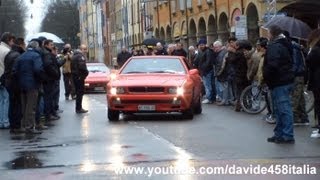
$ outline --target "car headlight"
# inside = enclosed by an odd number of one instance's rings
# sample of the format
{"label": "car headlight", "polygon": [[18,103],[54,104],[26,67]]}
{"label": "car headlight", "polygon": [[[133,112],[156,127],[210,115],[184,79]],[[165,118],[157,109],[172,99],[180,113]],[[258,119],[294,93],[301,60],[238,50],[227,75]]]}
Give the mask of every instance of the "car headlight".
{"label": "car headlight", "polygon": [[112,95],[123,94],[125,93],[125,88],[123,87],[112,87],[110,90],[110,92]]}
{"label": "car headlight", "polygon": [[184,93],[184,88],[182,87],[178,87],[177,90],[177,95],[183,95]]}
{"label": "car headlight", "polygon": [[170,94],[183,95],[184,93],[184,88],[182,87],[172,87],[168,89],[168,93]]}
{"label": "car headlight", "polygon": [[88,87],[91,85],[89,83],[85,83],[85,86]]}

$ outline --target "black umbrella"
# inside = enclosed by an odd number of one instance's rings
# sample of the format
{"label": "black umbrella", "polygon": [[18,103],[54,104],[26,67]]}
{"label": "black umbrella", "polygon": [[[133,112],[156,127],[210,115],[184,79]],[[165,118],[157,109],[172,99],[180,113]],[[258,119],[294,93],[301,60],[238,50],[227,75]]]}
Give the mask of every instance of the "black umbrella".
{"label": "black umbrella", "polygon": [[142,43],[143,45],[150,46],[156,46],[156,45],[159,41],[163,46],[165,43],[166,42],[160,39],[154,38],[147,38],[149,39],[145,39]]}
{"label": "black umbrella", "polygon": [[277,25],[278,26],[283,30],[285,30],[289,32],[291,36],[292,37],[300,39],[307,39],[309,35],[312,30],[307,24],[302,21],[292,17],[286,16],[276,16],[273,18],[262,27],[267,28],[268,28],[273,25]]}

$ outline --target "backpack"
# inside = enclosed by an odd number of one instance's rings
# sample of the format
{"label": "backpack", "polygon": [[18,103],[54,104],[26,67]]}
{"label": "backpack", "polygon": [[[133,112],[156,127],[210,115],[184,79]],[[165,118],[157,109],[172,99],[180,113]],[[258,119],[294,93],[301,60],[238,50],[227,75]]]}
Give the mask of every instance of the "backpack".
{"label": "backpack", "polygon": [[305,66],[305,58],[302,49],[299,44],[298,44],[294,42],[292,44],[292,51],[293,67],[293,71],[295,75],[295,76],[304,75],[306,67]]}

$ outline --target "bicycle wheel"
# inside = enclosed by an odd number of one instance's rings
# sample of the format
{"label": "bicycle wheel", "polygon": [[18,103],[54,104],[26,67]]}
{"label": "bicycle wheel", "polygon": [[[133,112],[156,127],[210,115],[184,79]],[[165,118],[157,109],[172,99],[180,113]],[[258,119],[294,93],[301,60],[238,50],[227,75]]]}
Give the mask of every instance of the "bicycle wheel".
{"label": "bicycle wheel", "polygon": [[240,99],[241,102],[240,103],[244,111],[250,114],[258,114],[265,110],[267,106],[267,104],[265,98],[263,94],[263,90],[259,87],[255,85],[251,85],[247,87],[246,87],[241,94]]}
{"label": "bicycle wheel", "polygon": [[304,91],[303,95],[304,95],[306,107],[306,112],[308,113],[312,111],[314,107],[314,99],[313,95],[311,91],[308,91],[305,87]]}

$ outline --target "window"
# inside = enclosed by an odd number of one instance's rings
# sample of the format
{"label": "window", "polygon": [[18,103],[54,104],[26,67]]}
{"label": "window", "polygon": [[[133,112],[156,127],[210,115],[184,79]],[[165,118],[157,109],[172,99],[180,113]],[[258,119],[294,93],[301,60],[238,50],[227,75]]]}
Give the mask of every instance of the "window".
{"label": "window", "polygon": [[125,66],[121,73],[121,74],[140,73],[160,73],[181,74],[186,74],[186,71],[182,63],[179,58],[157,58],[157,56],[154,56],[154,58],[139,58],[131,59],[129,63]]}

